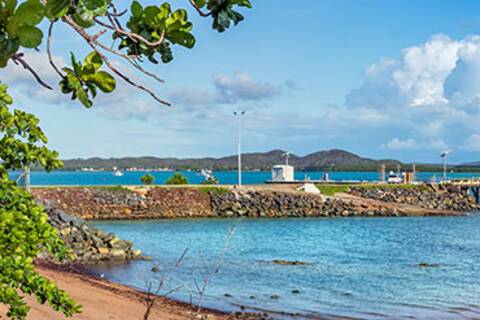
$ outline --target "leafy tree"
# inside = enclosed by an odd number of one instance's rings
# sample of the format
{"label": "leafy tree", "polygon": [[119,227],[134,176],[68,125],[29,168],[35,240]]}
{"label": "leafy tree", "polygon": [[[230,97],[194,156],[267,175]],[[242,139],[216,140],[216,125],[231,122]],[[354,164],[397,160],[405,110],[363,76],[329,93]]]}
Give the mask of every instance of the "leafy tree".
{"label": "leafy tree", "polygon": [[180,173],[174,173],[170,178],[166,180],[165,184],[170,185],[185,185],[189,184],[187,177],[186,177]]}
{"label": "leafy tree", "polygon": [[147,175],[144,175],[140,178],[141,182],[145,185],[151,185],[153,184],[155,179],[153,175],[149,174],[145,174]]}
{"label": "leafy tree", "polygon": [[[44,19],[48,20],[46,48],[49,62],[59,78],[59,85],[62,92],[79,101],[86,107],[91,107],[99,89],[106,93],[113,92],[117,84],[114,76],[147,93],[158,102],[170,106],[169,102],[158,97],[156,93],[132,79],[119,69],[110,61],[110,57],[116,57],[144,75],[161,83],[165,81],[142,67],[146,59],[153,64],[169,62],[173,60],[172,46],[178,45],[187,48],[193,48],[197,40],[192,32],[193,26],[185,9],[173,9],[171,4],[167,2],[160,5],[143,6],[139,1],[126,2],[130,6],[122,10],[117,9],[116,3],[123,4],[119,1],[109,0],[0,0],[0,69],[6,67],[9,62],[20,65],[30,72],[41,85],[49,89],[53,88],[40,78],[24,56],[23,49],[36,49],[43,43],[45,32],[38,27]],[[252,8],[250,0],[189,0],[190,4],[200,16],[213,18],[212,28],[222,33],[233,24],[237,24],[245,18],[237,11],[238,7]],[[58,66],[53,59],[51,47],[53,31],[55,24],[64,24],[73,32],[81,36],[92,52],[80,64],[77,60],[71,52],[71,66]],[[110,43],[104,41],[108,34],[110,38]],[[109,71],[99,70],[103,65]]]}
{"label": "leafy tree", "polygon": [[200,184],[205,185],[218,185],[219,183],[218,179],[213,176],[209,176]]}
{"label": "leafy tree", "polygon": [[13,100],[7,93],[7,88],[6,84],[0,84],[0,231],[0,303],[8,304],[9,310],[7,316],[13,319],[25,319],[30,308],[24,303],[21,294],[35,295],[39,303],[48,303],[56,310],[60,311],[69,316],[82,310],[69,297],[52,282],[38,274],[34,268],[34,260],[41,251],[46,251],[60,260],[66,259],[68,253],[58,235],[58,231],[48,223],[48,217],[43,208],[37,205],[31,195],[17,186],[9,177],[8,170],[16,170],[33,165],[38,165],[49,171],[61,166],[57,153],[46,148],[47,139],[38,125],[39,120],[31,114],[18,110],[9,110]]}
{"label": "leafy tree", "polygon": [[[47,59],[58,77],[60,91],[88,108],[92,106],[99,90],[105,93],[114,92],[117,78],[148,94],[159,103],[169,106],[169,102],[162,99],[153,91],[132,79],[119,69],[110,59],[115,57],[132,67],[138,73],[162,83],[163,79],[143,68],[146,61],[154,64],[171,62],[173,58],[172,48],[176,45],[191,49],[197,41],[192,32],[193,28],[185,9],[173,9],[168,2],[158,5],[143,6],[139,1],[127,2],[128,7],[122,10],[115,5],[126,3],[110,0],[0,0],[0,70],[12,63],[22,67],[33,76],[41,86],[53,91],[52,86],[44,81],[25,57],[25,50],[38,49],[42,43],[46,42]],[[48,171],[58,168],[62,165],[57,153],[46,148],[47,139],[38,125],[39,121],[35,116],[19,110],[10,110],[13,100],[7,93],[7,86],[0,83],[0,302],[9,306],[8,316],[13,319],[26,319],[29,309],[23,300],[23,294],[35,295],[39,303],[48,303],[57,311],[69,316],[81,311],[80,307],[52,282],[42,277],[35,271],[33,262],[40,252],[45,251],[60,260],[65,259],[68,253],[58,235],[57,231],[48,224],[48,218],[43,208],[37,205],[31,195],[21,189],[9,177],[9,171],[32,166],[41,167]],[[250,0],[188,0],[190,4],[201,17],[211,17],[213,29],[222,32],[243,20],[243,16],[236,10],[240,7],[251,8]],[[70,66],[58,66],[53,57],[51,48],[54,37],[54,25],[65,24],[73,33],[78,34],[92,51],[80,62],[71,51]],[[175,183],[189,183],[182,175],[171,177]],[[46,19],[48,28],[44,31],[40,27]],[[108,35],[111,41],[104,40]]]}

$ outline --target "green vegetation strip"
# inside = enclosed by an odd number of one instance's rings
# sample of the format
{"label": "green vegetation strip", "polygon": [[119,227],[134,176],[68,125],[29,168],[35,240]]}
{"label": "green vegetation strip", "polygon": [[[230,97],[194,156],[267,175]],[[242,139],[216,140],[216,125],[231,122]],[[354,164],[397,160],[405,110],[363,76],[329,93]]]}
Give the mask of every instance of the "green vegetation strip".
{"label": "green vegetation strip", "polygon": [[230,189],[222,187],[209,186],[205,186],[203,187],[199,187],[199,191],[207,194],[211,192],[212,193],[216,195],[222,195],[227,194],[231,192]]}
{"label": "green vegetation strip", "polygon": [[328,184],[317,184],[316,187],[320,190],[321,194],[328,196],[332,196],[338,193],[348,193],[351,188],[357,188],[374,190],[377,189],[388,189],[392,190],[397,189],[406,189],[411,190],[415,189],[422,190],[431,190],[427,185],[423,184],[417,185],[419,184],[376,184],[370,183],[368,184],[352,184],[348,185]]}
{"label": "green vegetation strip", "polygon": [[348,193],[350,190],[351,185],[333,185],[321,184],[317,184],[316,186],[319,190],[321,194],[328,196],[332,196],[336,193]]}

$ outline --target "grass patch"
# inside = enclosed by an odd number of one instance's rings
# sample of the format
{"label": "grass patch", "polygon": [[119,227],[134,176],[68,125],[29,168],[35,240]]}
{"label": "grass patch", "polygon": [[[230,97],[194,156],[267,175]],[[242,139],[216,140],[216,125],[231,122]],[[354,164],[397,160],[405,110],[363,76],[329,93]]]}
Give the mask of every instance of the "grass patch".
{"label": "grass patch", "polygon": [[427,190],[427,191],[431,190],[427,185],[423,184],[417,185],[419,184],[378,184],[370,183],[368,184],[348,184],[344,185],[334,184],[317,184],[316,186],[320,191],[322,195],[332,196],[336,193],[348,193],[351,188],[356,188],[360,189],[373,190],[384,189],[391,190],[400,189],[415,190],[413,189],[422,190]]}
{"label": "grass patch", "polygon": [[88,187],[90,188],[111,192],[121,192],[119,191],[127,192],[131,192],[133,191],[121,185],[117,185],[115,186],[98,186]]}
{"label": "grass patch", "polygon": [[332,196],[336,193],[348,193],[350,189],[351,185],[339,185],[321,184],[317,184],[316,186],[319,190],[321,194],[328,196]]}
{"label": "grass patch", "polygon": [[209,194],[210,192],[218,196],[230,193],[231,192],[230,189],[223,187],[207,186],[203,186],[198,188],[199,191],[206,194]]}
{"label": "grass patch", "polygon": [[419,187],[418,185],[410,184],[362,184],[355,187],[366,189],[414,189]]}
{"label": "grass patch", "polygon": [[431,190],[427,185],[423,184],[361,184],[363,185],[354,186],[356,187],[366,189],[374,189],[393,190],[399,189],[414,190]]}

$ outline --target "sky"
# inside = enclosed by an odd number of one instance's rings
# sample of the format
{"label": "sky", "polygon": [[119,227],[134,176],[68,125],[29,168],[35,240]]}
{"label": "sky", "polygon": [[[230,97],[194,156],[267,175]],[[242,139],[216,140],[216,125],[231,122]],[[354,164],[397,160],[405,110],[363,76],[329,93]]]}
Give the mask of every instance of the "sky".
{"label": "sky", "polygon": [[[150,156],[169,157],[195,157],[232,155],[236,152],[237,123],[232,111],[244,109],[242,147],[245,152],[259,152],[280,149],[303,155],[320,150],[343,149],[374,159],[393,158],[408,162],[439,162],[440,151],[451,150],[450,161],[458,163],[480,160],[480,1],[454,0],[381,0],[253,0],[253,10],[241,10],[246,20],[222,35],[212,29],[210,20],[198,16],[189,10],[198,44],[192,49],[174,46],[174,59],[171,63],[154,65],[145,63],[144,67],[166,80],[165,85],[154,82],[115,62],[117,66],[173,104],[170,108],[160,105],[144,93],[118,80],[117,90],[110,94],[99,94],[92,109],[86,109],[59,92],[50,92],[38,86],[24,70],[12,64],[0,71],[0,80],[9,84],[16,107],[33,113],[41,118],[41,125],[49,138],[49,147],[59,151],[63,159],[94,157]],[[69,59],[69,52],[73,50],[80,59],[89,52],[83,40],[64,27],[54,29],[53,49],[56,62],[61,65]],[[26,52],[26,57],[48,83],[56,85],[59,80],[48,65],[43,46],[38,52]],[[188,0],[175,0],[174,7],[188,6]]]}

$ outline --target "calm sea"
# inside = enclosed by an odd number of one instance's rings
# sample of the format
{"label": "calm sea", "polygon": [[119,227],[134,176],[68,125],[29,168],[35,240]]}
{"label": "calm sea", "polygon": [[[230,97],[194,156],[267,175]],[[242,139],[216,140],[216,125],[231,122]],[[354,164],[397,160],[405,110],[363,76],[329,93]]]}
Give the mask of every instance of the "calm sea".
{"label": "calm sea", "polygon": [[[175,298],[188,302],[190,289],[195,288],[194,278],[200,287],[207,274],[209,280],[204,306],[230,311],[239,310],[239,305],[282,312],[300,313],[307,318],[324,318],[348,317],[359,319],[480,319],[480,214],[463,217],[408,218],[369,218],[242,220],[178,220],[93,223],[98,227],[117,233],[120,237],[133,240],[137,247],[153,257],[154,261],[140,261],[114,267],[98,267],[93,272],[104,273],[106,278],[144,290],[157,278],[167,277],[167,284],[162,293],[181,285],[181,290],[171,294]],[[219,273],[214,273],[217,259],[223,250],[230,227],[237,229],[228,245]],[[305,266],[285,266],[268,263],[275,259],[297,260],[307,262]],[[190,249],[177,269],[175,263],[186,247]],[[420,262],[435,265],[427,268],[419,267]],[[155,274],[151,270],[155,263],[161,271]]]}
{"label": "calm sea", "polygon": [[[140,179],[146,172],[124,172],[124,175],[120,177],[115,176],[112,172],[83,172],[61,171],[56,171],[51,173],[39,172],[31,172],[31,184],[36,185],[50,186],[53,185],[137,185],[141,184]],[[378,172],[333,172],[329,174],[332,180],[349,180],[372,181],[380,179]],[[246,184],[262,184],[267,180],[271,179],[271,172],[243,172],[243,182]],[[234,171],[219,171],[213,174],[218,179],[221,184],[237,184],[237,173]],[[325,172],[296,172],[295,178],[299,180],[303,180],[308,177],[311,179],[322,179]],[[187,177],[190,183],[195,184],[201,183],[204,179],[203,176],[196,172],[183,171],[182,173]],[[156,184],[163,184],[174,172],[150,172],[155,178]],[[440,178],[443,174],[439,172],[422,172],[417,174],[418,179],[424,181],[429,180],[433,177]],[[480,177],[480,173],[449,173],[448,178]],[[17,177],[19,173],[17,172],[12,174],[13,177]]]}

